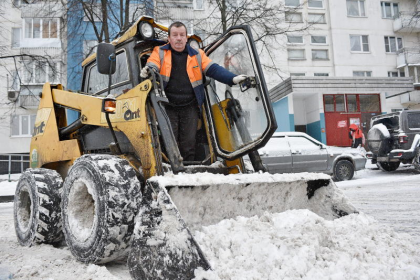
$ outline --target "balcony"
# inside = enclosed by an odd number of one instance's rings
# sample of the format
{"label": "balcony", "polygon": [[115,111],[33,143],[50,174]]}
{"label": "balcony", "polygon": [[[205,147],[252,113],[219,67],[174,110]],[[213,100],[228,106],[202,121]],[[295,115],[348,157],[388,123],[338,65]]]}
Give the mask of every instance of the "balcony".
{"label": "balcony", "polygon": [[420,15],[419,13],[407,12],[400,12],[398,17],[394,19],[394,32],[411,33],[415,33],[420,32]]}
{"label": "balcony", "polygon": [[397,68],[403,67],[406,66],[420,66],[420,48],[403,48],[398,51],[397,62]]}

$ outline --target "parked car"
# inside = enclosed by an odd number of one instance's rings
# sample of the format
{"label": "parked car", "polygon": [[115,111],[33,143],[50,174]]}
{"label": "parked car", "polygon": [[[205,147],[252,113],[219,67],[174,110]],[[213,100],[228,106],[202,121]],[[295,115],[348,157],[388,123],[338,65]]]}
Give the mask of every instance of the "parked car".
{"label": "parked car", "polygon": [[285,173],[308,172],[322,172],[332,175],[334,180],[339,181],[352,179],[355,171],[364,169],[367,160],[362,150],[358,149],[333,147],[323,144],[305,133],[297,132],[276,132],[264,148],[259,150],[261,158],[269,173]]}
{"label": "parked car", "polygon": [[420,110],[403,110],[403,111],[377,116],[371,118],[371,128],[368,133],[367,140],[370,151],[366,156],[383,171],[393,171],[397,169],[401,162],[405,164],[413,164],[416,170],[420,172]]}

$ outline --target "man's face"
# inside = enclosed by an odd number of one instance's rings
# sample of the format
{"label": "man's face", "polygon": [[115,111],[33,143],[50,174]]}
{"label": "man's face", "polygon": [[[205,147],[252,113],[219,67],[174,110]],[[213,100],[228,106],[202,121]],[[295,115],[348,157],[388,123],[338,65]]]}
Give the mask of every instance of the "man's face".
{"label": "man's face", "polygon": [[171,46],[175,51],[182,52],[185,48],[187,41],[187,37],[186,30],[183,26],[179,27],[177,27],[173,26],[170,31],[169,40],[169,42]]}

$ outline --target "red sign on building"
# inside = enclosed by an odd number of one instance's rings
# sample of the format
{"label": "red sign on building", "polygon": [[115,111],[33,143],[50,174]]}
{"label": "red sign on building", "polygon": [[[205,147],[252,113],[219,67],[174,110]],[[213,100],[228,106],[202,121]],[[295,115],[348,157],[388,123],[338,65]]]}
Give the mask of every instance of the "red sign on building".
{"label": "red sign on building", "polygon": [[345,120],[341,120],[343,121],[338,121],[337,124],[337,128],[342,128],[347,127],[347,121]]}

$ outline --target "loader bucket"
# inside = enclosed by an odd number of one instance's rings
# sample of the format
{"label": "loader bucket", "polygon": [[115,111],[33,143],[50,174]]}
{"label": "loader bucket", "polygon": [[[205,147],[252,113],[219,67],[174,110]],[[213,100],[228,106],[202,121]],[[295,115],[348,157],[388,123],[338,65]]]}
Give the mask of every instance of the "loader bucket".
{"label": "loader bucket", "polygon": [[134,279],[194,279],[194,270],[201,267],[208,271],[210,266],[199,246],[192,236],[191,231],[198,230],[203,226],[215,224],[224,219],[234,218],[238,216],[250,217],[263,215],[266,211],[272,213],[282,212],[291,209],[309,209],[323,218],[331,220],[357,211],[337,187],[328,175],[311,173],[289,174],[277,174],[273,175],[267,173],[224,175],[204,173],[194,174],[170,175],[149,178],[146,183],[146,191],[136,223],[135,236],[128,262],[131,275]]}

